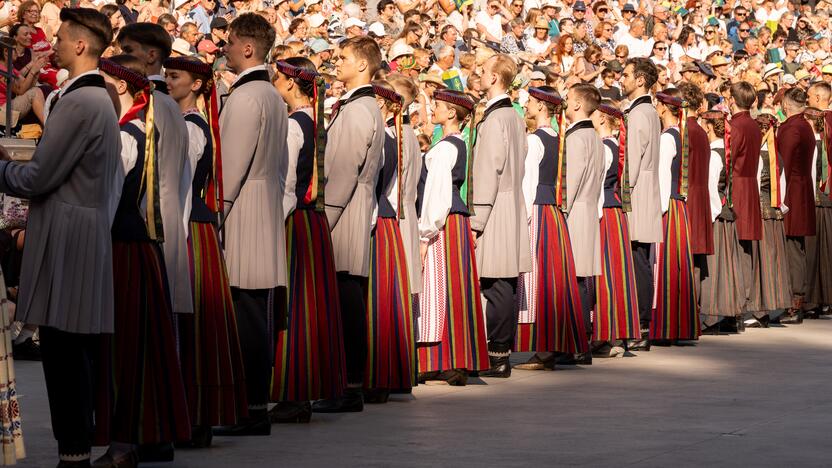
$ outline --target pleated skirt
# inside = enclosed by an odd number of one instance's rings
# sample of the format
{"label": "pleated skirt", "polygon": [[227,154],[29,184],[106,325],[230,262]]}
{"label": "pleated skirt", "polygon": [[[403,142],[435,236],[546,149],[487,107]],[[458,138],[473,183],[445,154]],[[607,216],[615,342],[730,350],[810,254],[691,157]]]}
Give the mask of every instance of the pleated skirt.
{"label": "pleated skirt", "polygon": [[276,348],[271,397],[275,401],[303,401],[332,398],[341,395],[346,387],[346,370],[340,305],[330,231],[325,214],[314,210],[296,209],[286,221],[286,243],[288,258],[287,302],[276,322]]}
{"label": "pleated skirt", "polygon": [[390,218],[378,218],[371,240],[370,271],[368,281],[367,320],[367,332],[368,348],[364,386],[369,389],[408,389],[415,386],[417,373],[415,346],[415,330],[407,267],[402,239],[397,220]]}
{"label": "pleated skirt", "polygon": [[584,321],[568,227],[563,213],[553,205],[534,205],[535,212],[529,225],[533,262],[532,272],[521,274],[518,285],[518,295],[519,323],[514,348],[517,352],[540,351],[549,351],[571,353],[587,352],[586,327]]}
{"label": "pleated skirt", "polygon": [[602,270],[596,281],[596,304],[594,316],[593,341],[609,341],[640,338],[640,333],[636,287],[628,220],[621,207],[603,208],[603,215],[600,223],[602,256]]}
{"label": "pleated skirt", "polygon": [[690,243],[690,234],[687,217],[687,207],[684,201],[671,198],[668,210],[663,217],[664,233],[663,241],[659,247],[656,306],[653,311],[650,327],[650,339],[659,340],[687,340],[698,339],[700,332],[699,315],[694,286],[693,264]]}
{"label": "pleated skirt", "polygon": [[806,237],[807,257],[807,285],[806,302],[814,306],[823,306],[832,304],[832,207],[816,207],[816,220],[817,228],[815,237]]}
{"label": "pleated skirt", "polygon": [[700,315],[703,322],[707,325],[712,325],[724,317],[735,317],[742,316],[744,300],[740,291],[744,288],[741,274],[739,253],[740,248],[737,236],[735,222],[718,219],[713,223],[714,235],[714,255],[707,255],[707,275],[701,283],[700,302]]}
{"label": "pleated skirt", "polygon": [[417,342],[418,372],[427,372],[457,369],[480,370],[489,368],[485,325],[471,231],[468,217],[458,214],[449,214],[444,229],[428,244],[417,318]]}
{"label": "pleated skirt", "polygon": [[754,243],[754,254],[752,288],[749,300],[748,310],[752,312],[760,311],[765,312],[792,307],[792,293],[788,259],[786,249],[784,221],[773,219],[763,219],[763,237],[761,241]]}
{"label": "pleated skirt", "polygon": [[150,242],[126,242],[114,241],[113,246],[113,261],[115,304],[115,329],[112,337],[101,339],[105,349],[102,354],[100,375],[104,384],[96,402],[96,445],[105,445],[113,441],[137,444],[148,444],[189,440],[191,425],[182,375],[180,370],[169,294],[161,251],[157,244]]}
{"label": "pleated skirt", "polygon": [[194,314],[177,314],[177,319],[181,368],[192,426],[234,425],[240,418],[247,417],[247,404],[244,371],[235,311],[232,299],[223,256],[219,244],[216,228],[210,223],[190,222],[191,236],[188,244],[194,306]]}

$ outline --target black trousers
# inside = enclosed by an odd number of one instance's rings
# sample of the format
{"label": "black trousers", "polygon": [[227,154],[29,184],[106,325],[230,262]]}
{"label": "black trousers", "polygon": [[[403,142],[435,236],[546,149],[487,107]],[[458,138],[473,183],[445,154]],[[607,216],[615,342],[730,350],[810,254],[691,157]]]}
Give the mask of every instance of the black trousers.
{"label": "black trousers", "polygon": [[648,329],[652,318],[652,307],[654,291],[654,278],[652,264],[650,260],[650,254],[651,244],[634,241],[631,243],[634,268],[640,321],[642,329]]}
{"label": "black trousers", "polygon": [[367,353],[366,306],[366,299],[368,284],[368,278],[354,275],[340,271],[337,275],[341,309],[345,356],[347,371],[347,380],[350,385],[363,384]]}
{"label": "black trousers", "polygon": [[488,351],[496,353],[506,353],[510,351],[516,335],[519,311],[516,305],[516,294],[518,278],[480,278],[481,292],[487,301],[486,308],[486,315],[488,338]]}
{"label": "black trousers", "polygon": [[271,312],[268,307],[270,289],[244,289],[232,287],[231,291],[236,311],[238,329],[245,373],[248,403],[252,409],[266,409],[269,399],[269,393],[274,349],[271,345],[268,326],[268,314]]}
{"label": "black trousers", "polygon": [[82,455],[90,453],[94,427],[93,414],[95,407],[96,381],[96,372],[101,351],[101,336],[96,334],[79,334],[66,332],[50,327],[40,326],[40,342],[44,375],[49,403],[53,434],[58,443],[59,455]]}
{"label": "black trousers", "polygon": [[578,288],[582,306],[582,312],[587,334],[591,334],[593,329],[593,325],[591,321],[591,312],[596,304],[595,277],[577,277]]}

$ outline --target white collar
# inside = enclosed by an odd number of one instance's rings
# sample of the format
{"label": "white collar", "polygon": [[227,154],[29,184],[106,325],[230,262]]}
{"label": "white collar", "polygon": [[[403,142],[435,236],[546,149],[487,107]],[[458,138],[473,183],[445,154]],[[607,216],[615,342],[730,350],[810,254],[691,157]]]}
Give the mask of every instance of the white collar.
{"label": "white collar", "polygon": [[63,96],[66,91],[80,78],[87,75],[99,74],[98,68],[85,72],[73,78],[66,81],[63,86],[59,92],[59,98]]}
{"label": "white collar", "polygon": [[165,78],[161,75],[153,74],[155,75],[148,75],[147,78],[150,81],[160,81],[165,82]]}
{"label": "white collar", "polygon": [[486,105],[486,109],[490,108],[493,105],[498,101],[502,99],[509,99],[509,96],[505,93],[503,93],[487,101]]}
{"label": "white collar", "polygon": [[585,118],[587,119],[581,119],[572,123],[567,127],[566,131],[568,132],[571,128],[580,123],[586,121],[590,121],[591,123],[591,119]]}
{"label": "white collar", "polygon": [[338,99],[341,101],[345,101],[351,97],[356,91],[363,88],[372,87],[371,83],[370,84],[362,85],[347,91]]}
{"label": "white collar", "polygon": [[710,143],[710,148],[713,149],[717,149],[724,148],[724,139],[718,139],[711,142]]}
{"label": "white collar", "polygon": [[262,71],[267,71],[266,65],[264,64],[260,64],[262,65],[257,65],[249,68],[245,70],[238,74],[236,78],[232,84],[232,87],[244,76],[251,73],[255,71],[264,70]]}

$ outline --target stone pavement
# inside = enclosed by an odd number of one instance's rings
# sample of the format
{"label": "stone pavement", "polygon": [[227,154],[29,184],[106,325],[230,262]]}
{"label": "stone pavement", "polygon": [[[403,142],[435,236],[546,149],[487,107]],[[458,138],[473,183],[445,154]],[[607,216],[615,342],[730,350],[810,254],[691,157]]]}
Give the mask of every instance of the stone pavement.
{"label": "stone pavement", "polygon": [[[749,330],[741,335],[704,337],[693,347],[658,348],[634,357],[598,360],[592,366],[559,368],[553,372],[515,371],[510,379],[470,379],[468,387],[419,386],[412,395],[398,396],[386,405],[368,406],[362,414],[314,415],[310,425],[274,426],[271,437],[243,438],[215,438],[213,447],[207,450],[177,451],[175,462],[156,467],[201,467],[396,466],[560,466],[564,465],[664,467],[711,466],[832,466],[832,398],[832,319],[827,318],[793,326]],[[51,436],[46,396],[39,363],[19,362],[16,368],[28,457],[22,466],[54,466],[55,443]],[[529,355],[517,354],[512,360],[524,361]]]}

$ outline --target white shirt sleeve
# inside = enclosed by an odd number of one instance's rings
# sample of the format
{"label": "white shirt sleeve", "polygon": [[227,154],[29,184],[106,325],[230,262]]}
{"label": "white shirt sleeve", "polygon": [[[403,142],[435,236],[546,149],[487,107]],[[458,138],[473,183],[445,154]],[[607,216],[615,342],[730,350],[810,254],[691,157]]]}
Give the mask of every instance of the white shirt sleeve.
{"label": "white shirt sleeve", "polygon": [[288,218],[297,206],[296,188],[297,182],[297,167],[300,150],[304,142],[304,138],[302,130],[297,122],[293,119],[288,119],[287,142],[288,151],[287,172],[284,191],[283,202],[283,209],[285,218]]}
{"label": "white shirt sleeve", "polygon": [[602,143],[604,154],[604,170],[603,172],[604,176],[602,179],[602,185],[599,197],[598,207],[599,219],[601,219],[603,215],[603,207],[605,202],[603,180],[606,178],[606,175],[614,161],[614,156],[611,149],[607,145]]}
{"label": "white shirt sleeve", "polygon": [[661,134],[660,145],[659,176],[660,202],[661,201],[662,212],[666,213],[669,207],[669,202],[671,190],[672,178],[672,162],[677,153],[676,143],[675,138],[669,133],[665,132]]}
{"label": "white shirt sleeve", "polygon": [[184,197],[183,221],[186,233],[190,232],[189,227],[190,216],[192,208],[192,197],[200,194],[192,194],[193,181],[195,169],[198,162],[204,152],[207,141],[204,133],[200,127],[193,123],[186,120],[186,125],[188,130],[189,140],[187,159],[180,183]]}
{"label": "white shirt sleeve", "polygon": [[[394,211],[398,216],[398,190],[399,178],[398,176],[399,172],[398,170],[393,173],[393,180],[386,197],[388,201],[392,207]],[[401,138],[395,135],[395,131],[388,127],[388,133],[392,136],[396,138]],[[394,158],[398,158],[398,154],[388,155]],[[400,161],[397,161],[396,164],[398,165]]]}
{"label": "white shirt sleeve", "polygon": [[714,222],[722,211],[722,201],[719,192],[719,180],[723,165],[721,157],[718,152],[712,151],[710,152],[708,185],[712,222]]}
{"label": "white shirt sleeve", "polygon": [[[760,164],[758,164],[757,175],[757,184],[758,192],[761,188],[762,168],[763,167],[762,160],[762,156],[760,159]],[[767,151],[767,144],[768,143],[764,142],[761,147],[761,153]]]}
{"label": "white shirt sleeve", "polygon": [[532,208],[537,191],[537,186],[539,182],[539,165],[544,155],[544,146],[540,138],[533,134],[529,134],[527,138],[528,149],[524,164],[525,168],[522,184],[522,189],[524,197],[527,214],[527,221],[531,219],[533,212]]}
{"label": "white shirt sleeve", "polygon": [[817,178],[817,167],[818,149],[817,140],[815,145],[814,145],[812,161],[811,170],[813,189],[813,198],[815,192],[814,188],[816,184]]}
{"label": "white shirt sleeve", "polygon": [[419,235],[422,240],[428,240],[436,236],[444,227],[452,203],[453,189],[452,172],[457,156],[456,148],[450,142],[440,141],[425,155],[424,162],[427,172],[422,203],[421,215],[419,221]]}

